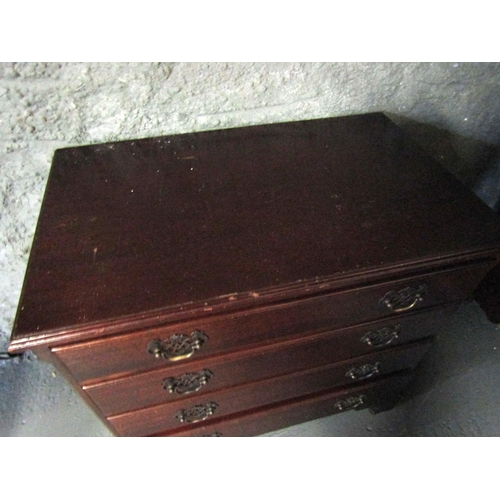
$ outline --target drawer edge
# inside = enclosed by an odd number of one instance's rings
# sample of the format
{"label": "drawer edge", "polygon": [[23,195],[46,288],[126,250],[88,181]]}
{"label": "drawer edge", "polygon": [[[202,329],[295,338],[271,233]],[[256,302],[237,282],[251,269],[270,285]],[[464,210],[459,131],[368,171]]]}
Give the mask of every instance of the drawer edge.
{"label": "drawer edge", "polygon": [[[215,434],[221,437],[253,437],[302,423],[348,411],[370,409],[374,412],[386,411],[394,407],[398,402],[404,390],[412,380],[414,373],[411,369],[393,375],[377,382],[348,389],[338,389],[319,393],[273,405],[266,406],[250,412],[244,412],[203,425],[187,430],[154,434],[149,437],[208,437]],[[357,395],[367,395],[369,399],[363,405],[356,408],[343,410],[339,409],[335,404]]]}
{"label": "drawer edge", "polygon": [[341,276],[331,276],[289,285],[286,289],[274,289],[237,293],[212,299],[199,304],[195,303],[182,304],[168,309],[148,311],[142,314],[111,319],[77,327],[69,326],[65,329],[28,332],[17,332],[14,326],[9,346],[9,352],[14,353],[21,352],[45,345],[58,346],[65,344],[103,339],[115,335],[130,334],[143,329],[166,327],[175,323],[195,321],[227,314],[235,314],[255,308],[271,307],[277,304],[312,298],[353,288],[380,284],[387,281],[404,279],[419,275],[449,270],[455,270],[489,264],[489,270],[500,260],[500,247],[487,250],[436,258],[428,258],[418,262],[406,263],[397,263],[381,268],[363,271]]}

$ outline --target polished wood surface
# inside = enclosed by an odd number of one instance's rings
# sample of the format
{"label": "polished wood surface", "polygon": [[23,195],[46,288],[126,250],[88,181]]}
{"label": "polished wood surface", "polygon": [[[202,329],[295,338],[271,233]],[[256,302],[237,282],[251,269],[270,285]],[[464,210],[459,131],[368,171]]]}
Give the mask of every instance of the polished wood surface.
{"label": "polished wood surface", "polygon": [[91,326],[102,335],[112,325],[126,317],[167,322],[169,315],[188,307],[198,315],[208,308],[220,313],[231,300],[248,306],[266,302],[266,293],[286,287],[296,287],[298,293],[320,277],[341,277],[345,274],[476,251],[500,244],[499,218],[451,176],[413,146],[390,120],[378,114],[240,128],[57,150],[55,154],[32,250],[12,339],[44,339],[49,333],[78,331]]}
{"label": "polished wood surface", "polygon": [[477,293],[478,285],[500,260],[500,221],[498,216],[427,156],[421,153],[384,114],[375,114],[259,126],[62,149],[55,152],[31,253],[9,350],[15,353],[30,349],[54,363],[117,435],[254,435],[352,408],[387,409],[395,402],[439,327],[440,319],[449,309],[473,296],[489,299],[490,292]]}
{"label": "polished wood surface", "polygon": [[214,404],[214,414],[206,417],[206,421],[213,418],[221,417],[235,413],[257,409],[262,406],[272,404],[338,387],[351,385],[364,381],[361,376],[356,380],[347,375],[349,371],[368,367],[367,377],[374,380],[389,374],[415,367],[430,346],[430,341],[426,340],[395,349],[305,371],[246,384],[209,394],[201,394],[192,398],[109,417],[109,421],[117,430],[120,435],[131,436],[153,434],[165,430],[189,426],[189,423],[181,423],[177,416],[177,412],[195,407]]}
{"label": "polished wood surface", "polygon": [[288,302],[263,308],[257,308],[233,314],[223,315],[201,321],[182,323],[163,328],[146,330],[138,333],[54,348],[55,355],[68,366],[77,380],[84,381],[119,374],[124,375],[140,370],[152,369],[170,365],[169,360],[152,356],[146,348],[153,339],[167,339],[176,334],[188,335],[194,331],[204,331],[208,337],[206,344],[192,355],[192,359],[199,359],[256,344],[275,342],[282,339],[305,335],[318,331],[346,326],[364,321],[400,315],[380,304],[380,300],[390,291],[425,285],[429,288],[424,299],[411,310],[424,310],[428,307],[467,299],[491,264],[489,260],[462,267],[421,275],[417,277],[364,287],[297,301]]}
{"label": "polished wood surface", "polygon": [[389,408],[394,405],[413,376],[412,372],[402,372],[375,383],[368,383],[349,389],[336,389],[314,394],[259,408],[253,411],[239,413],[227,418],[218,418],[188,427],[155,434],[159,436],[197,437],[240,437],[255,436],[304,422],[347,411],[354,411],[345,404],[351,398],[361,397],[363,402],[355,411],[363,410],[369,408],[377,412],[379,408]]}
{"label": "polished wood surface", "polygon": [[[154,405],[180,400],[184,401],[201,394],[210,394],[219,390],[291,373],[305,370],[364,355],[381,353],[390,348],[435,335],[439,330],[444,318],[453,312],[454,308],[446,310],[440,308],[429,313],[412,314],[388,320],[374,322],[332,332],[323,333],[237,352],[230,355],[217,356],[202,360],[192,360],[180,365],[173,363],[166,368],[91,384],[83,384],[84,390],[99,406],[107,416]],[[171,393],[164,389],[164,379],[179,377],[187,373],[199,373],[209,369],[212,375],[209,381],[195,393]],[[386,329],[390,335],[377,347],[366,342],[367,336]],[[396,332],[395,336],[391,336],[390,332]]]}

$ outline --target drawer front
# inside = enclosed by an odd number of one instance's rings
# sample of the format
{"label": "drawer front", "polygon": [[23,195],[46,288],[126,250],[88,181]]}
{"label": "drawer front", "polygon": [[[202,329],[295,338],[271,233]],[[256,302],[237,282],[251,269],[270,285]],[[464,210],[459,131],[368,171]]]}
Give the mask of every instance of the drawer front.
{"label": "drawer front", "polygon": [[156,434],[160,436],[191,437],[236,437],[255,436],[331,415],[356,410],[386,408],[396,404],[402,392],[411,380],[412,372],[404,372],[376,382],[359,385],[353,388],[329,391],[258,409],[252,412],[245,413],[222,419],[218,419],[179,430]]}
{"label": "drawer front", "polygon": [[195,361],[179,366],[174,365],[167,368],[105,382],[84,386],[87,393],[107,416],[178,400],[187,400],[191,397],[210,393],[229,387],[321,366],[386,349],[436,334],[444,313],[448,313],[447,309],[439,309],[431,312],[411,314],[394,319],[364,324],[359,326],[315,335],[309,337],[257,348],[246,351]]}
{"label": "drawer front", "polygon": [[214,418],[221,417],[305,395],[339,386],[344,386],[379,377],[393,372],[415,367],[430,345],[430,340],[425,340],[411,345],[384,351],[374,355],[362,357],[316,369],[264,380],[188,399],[114,416],[107,419],[120,435],[131,436],[148,435]]}
{"label": "drawer front", "polygon": [[220,353],[248,347],[253,344],[273,342],[305,334],[352,325],[371,320],[399,315],[410,310],[418,310],[435,305],[464,300],[471,294],[490,265],[483,263],[465,267],[343,291],[313,298],[209,318],[201,320],[83,343],[53,348],[53,352],[69,369],[77,380],[81,382],[153,369],[184,362],[188,359],[200,359]]}

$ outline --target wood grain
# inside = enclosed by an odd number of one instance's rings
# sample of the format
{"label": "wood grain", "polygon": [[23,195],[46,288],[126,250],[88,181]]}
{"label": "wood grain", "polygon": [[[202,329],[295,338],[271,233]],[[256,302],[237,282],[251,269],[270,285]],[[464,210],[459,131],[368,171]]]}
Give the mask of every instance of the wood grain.
{"label": "wood grain", "polygon": [[[355,357],[382,352],[390,348],[434,335],[439,332],[444,319],[451,314],[454,308],[446,310],[440,308],[430,313],[410,314],[399,318],[359,325],[351,328],[329,332],[240,351],[227,355],[189,362],[180,366],[173,364],[165,368],[102,382],[83,385],[85,391],[107,416],[154,405],[180,400],[184,401],[201,394],[210,394],[216,391],[269,378],[326,365]],[[163,388],[163,380],[170,377],[179,377],[186,373],[196,373],[209,369],[213,376],[208,383],[195,393],[183,394],[170,393]],[[372,347],[361,340],[369,333],[388,328],[397,328],[397,337],[384,347]]]}
{"label": "wood grain", "polygon": [[119,435],[132,436],[152,434],[170,429],[193,426],[192,424],[180,422],[176,415],[180,411],[210,404],[217,405],[213,416],[208,416],[207,420],[256,409],[260,407],[338,387],[353,385],[357,382],[345,376],[350,369],[368,364],[372,366],[377,362],[380,375],[374,375],[373,379],[415,367],[430,346],[430,341],[426,340],[406,346],[318,368],[302,371],[280,377],[270,378],[250,384],[246,384],[209,394],[201,394],[185,401],[181,400],[107,418]]}
{"label": "wood grain", "polygon": [[[32,349],[58,366],[94,410],[118,435],[254,435],[345,410],[362,396],[362,408],[385,409],[394,404],[435,334],[442,308],[471,298],[485,275],[498,264],[500,255],[500,217],[419,149],[381,112],[364,115],[285,123],[60,149],[55,152],[33,244],[9,350],[14,353]],[[399,335],[395,342],[378,349],[362,341],[370,329],[397,326]],[[493,285],[476,294],[491,310]],[[373,374],[374,383],[359,378],[359,374]],[[190,422],[206,412],[207,422]],[[168,394],[163,387],[182,389]],[[201,391],[185,394],[185,387]]]}
{"label": "wood grain", "polygon": [[239,413],[227,418],[217,419],[174,431],[159,433],[155,436],[194,437],[206,437],[214,435],[224,437],[242,437],[255,436],[301,423],[317,419],[345,411],[339,408],[338,404],[344,402],[351,397],[363,397],[364,403],[355,410],[363,410],[370,408],[376,411],[381,407],[387,410],[396,404],[402,392],[412,379],[412,372],[403,372],[374,383],[369,383],[346,389],[336,389],[319,393],[256,409],[252,411]]}
{"label": "wood grain", "polygon": [[436,258],[498,246],[500,239],[499,217],[405,138],[399,129],[381,113],[365,115],[260,126],[63,149],[56,152],[48,182],[12,338],[42,338],[47,332],[76,330],[136,315],[167,315],[169,309],[196,304],[200,311],[229,297],[238,298],[297,283],[313,283],[316,278]]}

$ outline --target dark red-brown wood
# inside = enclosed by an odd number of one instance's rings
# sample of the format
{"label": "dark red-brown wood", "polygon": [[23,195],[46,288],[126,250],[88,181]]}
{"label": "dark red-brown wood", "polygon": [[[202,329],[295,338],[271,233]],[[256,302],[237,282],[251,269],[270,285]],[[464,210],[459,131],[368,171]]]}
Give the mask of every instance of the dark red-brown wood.
{"label": "dark red-brown wood", "polygon": [[402,392],[414,375],[410,372],[403,372],[375,383],[370,383],[348,389],[335,389],[273,405],[234,415],[228,418],[216,419],[183,429],[156,434],[159,436],[198,437],[218,436],[223,437],[240,437],[255,436],[301,423],[345,411],[354,411],[352,410],[340,410],[337,403],[345,403],[349,397],[363,396],[363,404],[358,407],[356,411],[370,408],[375,411],[385,410],[396,404]]}
{"label": "dark red-brown wood", "polygon": [[207,420],[253,409],[341,386],[347,386],[359,382],[348,377],[346,373],[353,368],[358,368],[368,364],[372,366],[377,362],[380,375],[374,375],[370,378],[375,379],[396,372],[415,367],[431,344],[429,340],[417,343],[322,367],[264,380],[209,394],[201,394],[185,401],[178,401],[107,418],[119,435],[132,436],[153,434],[169,429],[189,426],[193,424],[179,422],[176,413],[182,410],[213,403],[217,405],[213,415],[208,417]]}
{"label": "dark red-brown wood", "polygon": [[207,307],[220,310],[230,299],[247,301],[254,294],[294,286],[298,294],[317,279],[417,262],[499,246],[500,228],[498,217],[451,176],[413,146],[384,114],[374,114],[241,128],[58,150],[54,157],[13,334],[13,348],[27,338],[42,341],[49,332],[73,332],[89,326],[106,335],[106,325],[127,318],[166,321],[170,313],[193,307],[197,315]]}
{"label": "dark red-brown wood", "polygon": [[125,375],[134,371],[158,368],[170,365],[170,361],[152,356],[147,350],[148,343],[155,339],[165,340],[176,334],[188,335],[194,331],[200,330],[206,333],[208,340],[190,359],[197,359],[237,349],[245,348],[253,344],[274,342],[294,336],[304,335],[327,329],[332,329],[386,317],[398,317],[400,313],[393,313],[380,304],[380,300],[387,292],[413,286],[428,285],[428,291],[423,301],[414,307],[418,310],[434,305],[466,300],[490,265],[489,261],[460,268],[420,275],[412,278],[344,291],[329,295],[262,308],[258,308],[236,314],[219,316],[202,321],[181,324],[159,329],[151,329],[137,333],[72,345],[54,348],[55,355],[65,363],[79,382],[114,375]]}
{"label": "dark red-brown wood", "polygon": [[[164,369],[150,371],[133,376],[94,384],[83,384],[85,391],[107,416],[146,407],[179,400],[186,401],[193,397],[212,393],[219,390],[325,365],[354,357],[383,352],[389,348],[434,335],[438,332],[444,316],[450,314],[454,308],[447,310],[438,309],[430,313],[412,314],[398,318],[365,324],[347,329],[324,333],[234,353],[202,360],[196,360],[178,365],[174,363]],[[171,393],[163,388],[163,381],[170,377],[178,377],[188,373],[198,373],[207,369],[213,374],[208,382],[196,392],[183,394]],[[371,332],[377,332],[384,328],[390,328],[396,332],[397,337],[390,337],[386,345],[375,347],[368,344],[362,340]]]}
{"label": "dark red-brown wood", "polygon": [[[500,224],[498,216],[427,156],[421,153],[389,119],[379,112],[367,115],[260,126],[63,149],[55,152],[10,344],[11,353],[32,349],[58,366],[101,418],[121,435],[203,435],[218,431],[231,435],[253,435],[346,409],[339,399],[364,394],[363,407],[387,408],[399,394],[429,343],[419,340],[433,334],[441,308],[468,299],[489,270],[500,261]],[[164,397],[164,378],[186,374],[190,370],[208,370],[211,374],[199,393]],[[217,413],[210,416],[210,423],[172,423],[172,412],[209,401],[217,396]],[[382,367],[375,384],[354,380],[352,389],[333,389],[347,384],[344,371],[355,363],[379,360]],[[395,343],[377,350],[360,342],[368,328],[387,326],[401,323],[401,335]],[[190,335],[199,342],[189,359],[164,360],[167,339]],[[489,299],[490,291],[475,296]]]}

